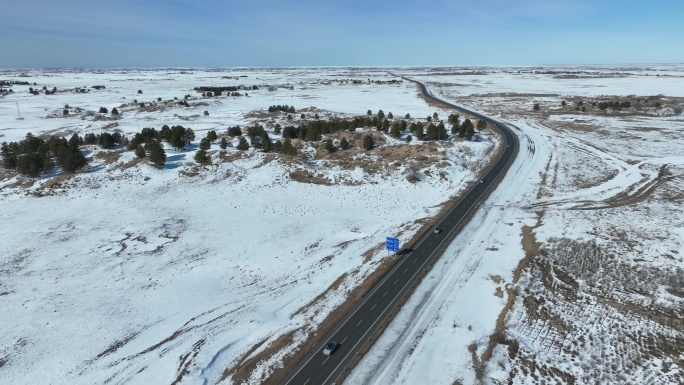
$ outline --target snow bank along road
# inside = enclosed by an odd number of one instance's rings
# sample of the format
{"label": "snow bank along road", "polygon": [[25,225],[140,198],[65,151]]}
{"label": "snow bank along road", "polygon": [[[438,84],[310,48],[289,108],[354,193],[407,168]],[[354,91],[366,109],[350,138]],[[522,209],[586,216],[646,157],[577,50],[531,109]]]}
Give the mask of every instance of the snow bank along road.
{"label": "snow bank along road", "polygon": [[[348,315],[324,338],[313,349],[292,371],[282,383],[288,385],[313,385],[334,383],[340,376],[351,370],[349,366],[353,358],[360,353],[364,343],[381,324],[383,319],[389,315],[389,311],[416,282],[424,269],[441,256],[449,241],[462,223],[475,209],[480,201],[493,190],[495,181],[502,177],[517,154],[519,145],[517,137],[507,126],[495,120],[437,98],[430,93],[424,84],[417,81],[426,97],[485,120],[503,134],[505,146],[498,159],[486,172],[484,177],[477,183],[458,201],[454,205],[436,226],[444,230],[440,233],[430,232],[419,241],[415,247],[403,257]],[[342,345],[330,357],[321,353],[328,341],[336,341]]]}

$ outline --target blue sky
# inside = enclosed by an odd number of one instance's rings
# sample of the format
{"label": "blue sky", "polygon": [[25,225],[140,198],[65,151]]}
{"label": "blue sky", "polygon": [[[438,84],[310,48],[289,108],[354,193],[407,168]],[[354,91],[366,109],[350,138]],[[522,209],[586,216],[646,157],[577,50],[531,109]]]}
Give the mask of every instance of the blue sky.
{"label": "blue sky", "polygon": [[53,67],[312,66],[487,65],[666,63],[684,63],[684,1],[678,0],[411,0],[330,0],[242,0],[238,1],[180,0],[59,0],[2,0],[0,16],[0,67]]}

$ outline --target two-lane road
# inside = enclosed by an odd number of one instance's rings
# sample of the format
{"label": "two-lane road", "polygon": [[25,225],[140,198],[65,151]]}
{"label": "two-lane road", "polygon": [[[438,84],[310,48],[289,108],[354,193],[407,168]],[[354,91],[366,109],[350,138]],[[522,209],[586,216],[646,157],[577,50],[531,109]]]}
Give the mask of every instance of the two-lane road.
{"label": "two-lane road", "polygon": [[[326,336],[312,350],[288,375],[281,383],[287,385],[313,385],[332,384],[348,367],[352,359],[360,353],[360,349],[385,318],[388,313],[398,302],[404,293],[409,290],[429,264],[439,257],[446,247],[444,247],[463,220],[476,208],[478,203],[491,189],[492,183],[502,177],[517,153],[518,147],[518,139],[508,127],[492,119],[436,98],[429,93],[424,84],[416,82],[420,85],[425,96],[487,121],[490,126],[499,130],[504,138],[504,147],[495,163],[488,169],[483,177],[456,203],[436,226],[444,230],[439,234],[431,231],[420,240],[410,253],[406,254],[344,319]],[[321,353],[325,346],[331,340],[342,344],[333,355],[327,356]]]}

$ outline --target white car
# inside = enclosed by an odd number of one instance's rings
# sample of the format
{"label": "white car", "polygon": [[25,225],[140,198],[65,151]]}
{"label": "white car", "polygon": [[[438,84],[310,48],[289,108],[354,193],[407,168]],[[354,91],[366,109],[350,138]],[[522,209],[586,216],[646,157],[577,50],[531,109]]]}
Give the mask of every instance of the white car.
{"label": "white car", "polygon": [[323,354],[326,355],[330,356],[331,355],[335,352],[340,345],[338,342],[334,341],[330,341],[326,346],[323,351]]}
{"label": "white car", "polygon": [[433,232],[436,234],[438,234],[442,232],[442,228],[438,227],[436,228],[435,228]]}

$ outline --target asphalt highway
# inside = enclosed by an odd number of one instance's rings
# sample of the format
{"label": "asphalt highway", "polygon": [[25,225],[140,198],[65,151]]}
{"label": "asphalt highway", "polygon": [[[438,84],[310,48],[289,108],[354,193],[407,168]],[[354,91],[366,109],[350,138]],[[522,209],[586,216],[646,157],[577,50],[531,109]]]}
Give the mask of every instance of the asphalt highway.
{"label": "asphalt highway", "polygon": [[[420,85],[425,96],[487,121],[490,128],[494,128],[501,132],[504,139],[503,150],[496,161],[485,173],[449,211],[435,227],[443,229],[441,233],[434,233],[433,228],[419,240],[410,252],[404,254],[401,259],[364,298],[327,336],[323,337],[310,353],[289,373],[281,383],[285,385],[314,385],[333,384],[345,370],[350,370],[349,364],[370,336],[406,292],[433,261],[439,258],[457,229],[461,223],[477,206],[481,199],[493,189],[493,183],[503,176],[517,154],[519,144],[516,136],[507,126],[490,118],[434,97],[421,82],[415,82]],[[341,344],[334,354],[328,356],[321,353],[329,341],[336,341]]]}

